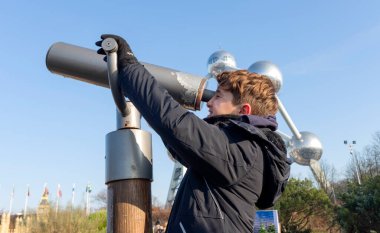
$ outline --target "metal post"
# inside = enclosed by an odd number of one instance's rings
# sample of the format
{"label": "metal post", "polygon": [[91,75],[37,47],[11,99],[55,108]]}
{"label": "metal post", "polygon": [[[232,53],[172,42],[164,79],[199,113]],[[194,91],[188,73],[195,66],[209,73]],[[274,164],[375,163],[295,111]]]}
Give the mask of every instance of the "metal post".
{"label": "metal post", "polygon": [[349,152],[353,157],[354,159],[355,168],[358,182],[359,185],[361,185],[361,181],[358,166],[359,168],[358,164],[358,162],[355,152],[354,154],[353,145],[357,144],[356,143],[356,141],[352,141],[352,143],[347,143],[347,139],[346,141],[345,139],[344,144],[348,144]]}
{"label": "metal post", "polygon": [[301,140],[302,136],[296,127],[290,116],[286,110],[280,99],[276,95],[278,102],[279,110],[285,121],[292,132],[294,136],[296,139]]}
{"label": "metal post", "polygon": [[152,161],[151,134],[140,129],[140,114],[130,101],[126,103],[121,88],[118,84],[117,57],[116,58],[117,44],[113,39],[107,39],[103,41],[102,46],[107,53],[109,85],[112,91],[115,103],[118,109],[117,114],[117,130],[106,135],[106,173],[107,195],[107,233],[152,233],[151,202]]}
{"label": "metal post", "polygon": [[[106,174],[107,194],[107,233],[146,233],[151,232],[152,228],[151,209],[151,192],[152,170],[152,163],[151,134],[140,129],[140,117],[139,113],[129,101],[126,106],[129,108],[127,118],[132,115],[129,120],[119,115],[118,119],[124,122],[118,122],[118,125],[123,125],[124,127],[110,133],[106,137]],[[137,118],[137,122],[132,120]]]}

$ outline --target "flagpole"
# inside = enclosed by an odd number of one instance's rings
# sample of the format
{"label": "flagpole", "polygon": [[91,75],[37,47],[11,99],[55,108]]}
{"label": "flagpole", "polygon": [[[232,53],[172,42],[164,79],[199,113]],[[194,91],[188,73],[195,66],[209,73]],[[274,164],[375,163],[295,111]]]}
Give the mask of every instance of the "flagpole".
{"label": "flagpole", "polygon": [[75,191],[75,183],[73,183],[72,192],[71,206],[73,207],[74,205]]}
{"label": "flagpole", "polygon": [[72,221],[72,211],[74,207],[74,203],[75,191],[75,183],[73,183],[72,190],[71,206],[69,215],[70,219],[69,229],[69,233],[71,233]]}
{"label": "flagpole", "polygon": [[61,189],[60,184],[58,184],[57,191],[57,195],[56,206],[55,210],[56,216],[58,211],[59,205],[59,201],[61,197]]}
{"label": "flagpole", "polygon": [[28,201],[30,193],[29,184],[27,186],[27,191],[25,199],[24,214],[24,218],[26,218],[27,211]]}
{"label": "flagpole", "polygon": [[[1,193],[1,187],[2,187],[0,183],[0,195]],[[0,197],[0,204],[1,204],[1,195]],[[0,205],[0,206],[1,206],[1,205]]]}
{"label": "flagpole", "polygon": [[89,195],[87,189],[86,190],[86,214],[88,217],[89,213],[88,214],[89,210],[88,212],[89,207]]}
{"label": "flagpole", "polygon": [[13,184],[13,187],[10,200],[9,217],[10,216],[11,216],[13,201],[14,193],[15,189]]}
{"label": "flagpole", "polygon": [[91,187],[89,183],[88,184],[86,187],[86,215],[88,216],[90,213],[90,203],[89,196],[92,190],[91,191]]}
{"label": "flagpole", "polygon": [[[58,210],[59,198],[57,194],[56,202],[55,213],[57,215]],[[58,193],[58,191],[56,192]]]}
{"label": "flagpole", "polygon": [[86,215],[88,215],[88,184],[86,187]]}

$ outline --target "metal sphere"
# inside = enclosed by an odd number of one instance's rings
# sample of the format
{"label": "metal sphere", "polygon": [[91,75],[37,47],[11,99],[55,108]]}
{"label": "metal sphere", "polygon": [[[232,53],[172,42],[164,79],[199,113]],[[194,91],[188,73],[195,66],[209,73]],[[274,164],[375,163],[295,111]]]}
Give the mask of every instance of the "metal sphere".
{"label": "metal sphere", "polygon": [[213,53],[209,58],[207,64],[208,73],[213,76],[215,76],[224,71],[237,69],[236,66],[236,61],[233,55],[227,51],[221,50]]}
{"label": "metal sphere", "polygon": [[302,136],[300,140],[299,140],[293,136],[291,140],[289,142],[289,155],[293,158],[295,162],[301,165],[309,166],[310,164],[310,160],[313,159],[318,161],[321,158],[323,151],[322,143],[321,142],[315,134],[308,132],[300,132],[301,136]]}
{"label": "metal sphere", "polygon": [[282,86],[283,78],[282,79],[282,74],[278,67],[274,64],[268,61],[258,61],[251,65],[248,69],[250,72],[259,74],[264,75],[270,78],[275,88],[276,93],[278,93]]}

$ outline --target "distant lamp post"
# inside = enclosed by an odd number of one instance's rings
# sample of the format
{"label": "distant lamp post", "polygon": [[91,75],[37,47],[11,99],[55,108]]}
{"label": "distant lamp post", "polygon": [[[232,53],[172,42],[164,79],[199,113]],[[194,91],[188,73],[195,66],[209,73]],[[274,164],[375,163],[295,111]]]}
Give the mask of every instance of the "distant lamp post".
{"label": "distant lamp post", "polygon": [[353,147],[356,143],[356,141],[353,141],[350,143],[349,144],[347,140],[344,140],[344,144],[347,145],[348,145],[349,151],[352,156],[353,156],[355,165],[356,173],[359,186],[360,184],[361,186],[360,174],[359,176],[358,161],[356,155],[353,150]]}

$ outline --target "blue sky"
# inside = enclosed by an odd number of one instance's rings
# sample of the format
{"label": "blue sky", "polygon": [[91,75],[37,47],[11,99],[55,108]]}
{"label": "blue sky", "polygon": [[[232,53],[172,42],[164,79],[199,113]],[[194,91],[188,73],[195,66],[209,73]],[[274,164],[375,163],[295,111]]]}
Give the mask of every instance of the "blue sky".
{"label": "blue sky", "polygon": [[[45,56],[48,49],[53,43],[60,41],[93,49],[101,33],[115,33],[126,38],[138,58],[142,61],[204,76],[207,72],[207,60],[210,55],[221,48],[234,54],[239,68],[247,68],[256,61],[268,60],[278,65],[282,72],[284,81],[279,96],[299,130],[312,132],[318,135],[324,146],[323,160],[334,165],[342,177],[350,159],[347,147],[342,143],[345,139],[357,141],[356,150],[361,151],[364,146],[370,144],[373,133],[380,130],[379,112],[380,34],[380,1],[373,1],[270,1],[129,1],[3,1],[0,11],[0,46],[2,54],[0,61],[0,210],[8,211],[11,189],[15,185],[14,213],[23,208],[27,183],[31,188],[30,208],[37,207],[45,181],[51,192],[51,200],[55,200],[57,183],[61,184],[63,195],[62,204],[70,201],[72,183],[76,184],[76,206],[84,203],[85,186],[89,182],[93,185],[93,195],[105,188],[104,153],[105,135],[116,128],[114,104],[109,90],[52,74],[45,67]],[[154,170],[153,194],[163,203],[166,198],[173,165],[157,135],[153,134]],[[308,168],[295,164],[292,168],[293,176],[311,178],[311,173]],[[280,130],[290,135],[290,131],[279,114]],[[198,114],[202,118],[206,116],[206,105]],[[152,131],[147,125],[143,124],[144,130]]]}

